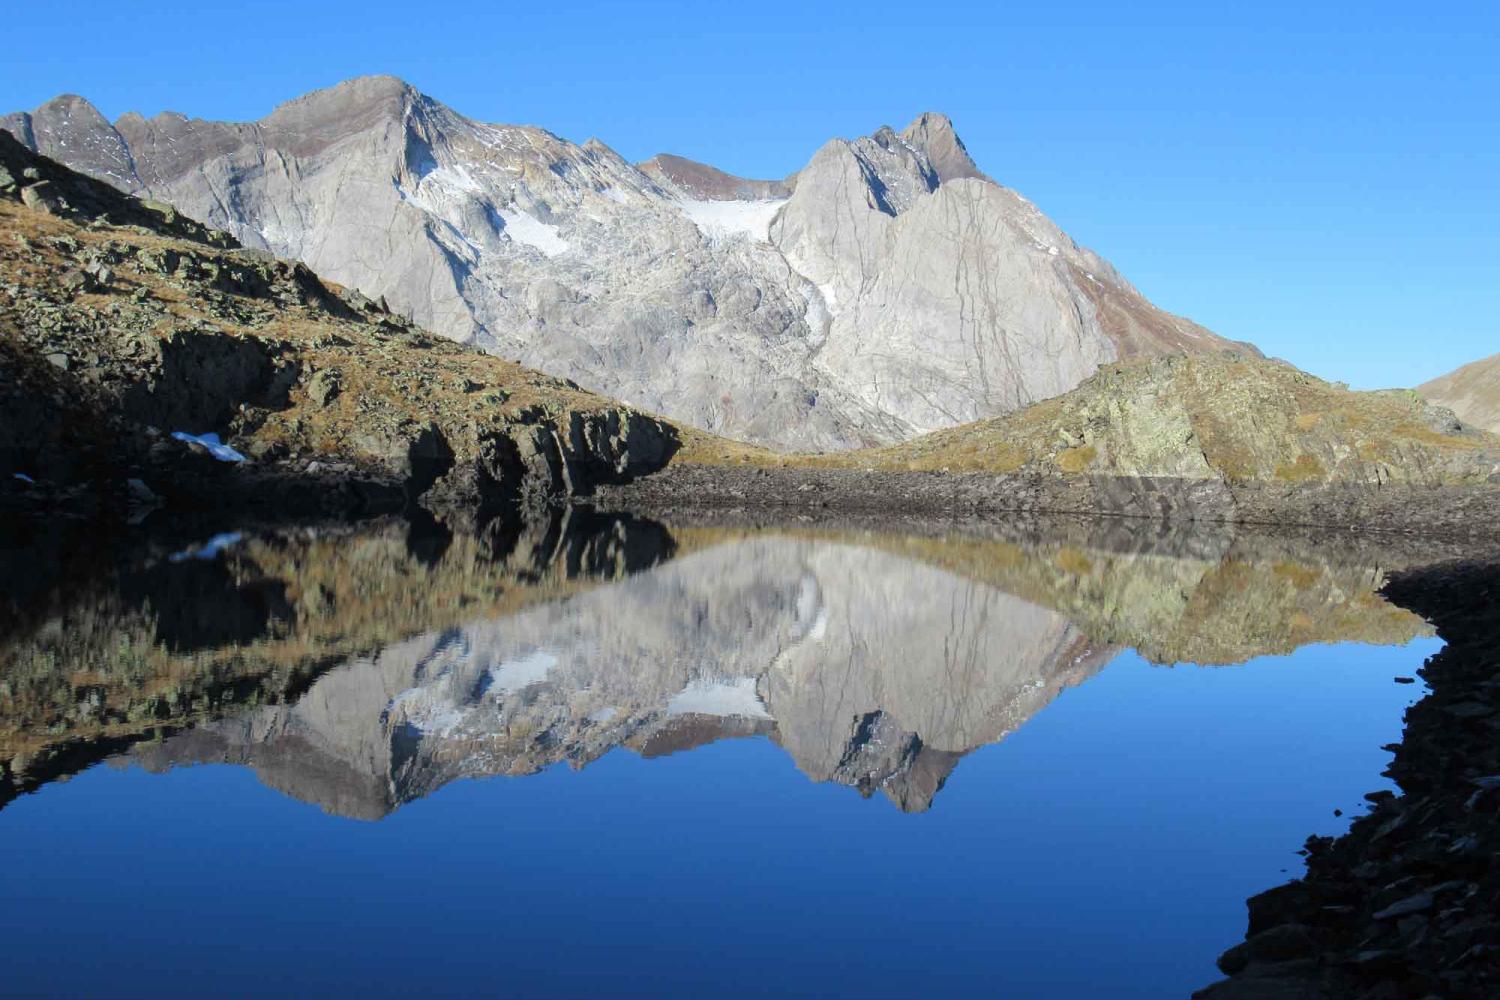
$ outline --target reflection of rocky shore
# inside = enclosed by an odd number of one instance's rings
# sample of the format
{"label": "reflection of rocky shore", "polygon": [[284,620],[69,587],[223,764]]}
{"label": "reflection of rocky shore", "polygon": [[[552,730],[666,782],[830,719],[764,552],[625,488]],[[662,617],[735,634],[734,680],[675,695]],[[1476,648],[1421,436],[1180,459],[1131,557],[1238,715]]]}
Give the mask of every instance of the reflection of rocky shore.
{"label": "reflection of rocky shore", "polygon": [[1387,588],[1392,600],[1430,618],[1447,644],[1421,671],[1432,692],[1407,711],[1407,727],[1389,771],[1403,794],[1375,793],[1370,815],[1357,819],[1342,838],[1310,838],[1306,876],[1250,899],[1247,940],[1222,955],[1219,966],[1233,978],[1199,992],[1216,1000],[1269,997],[1442,997],[1480,1000],[1500,995],[1500,685],[1500,564],[1447,564],[1397,576]]}
{"label": "reflection of rocky shore", "polygon": [[1088,677],[1112,652],[1094,648],[1066,619],[987,585],[866,547],[764,536],[715,545],[627,579],[499,619],[428,633],[325,674],[294,704],[254,711],[137,752],[151,767],[183,760],[232,760],[256,766],[269,783],[338,811],[373,816],[459,777],[530,773],[557,762],[585,763],[620,745],[652,750],[759,732],[777,739],[810,777],[884,792],[904,808],[925,809],[960,755],[1011,732],[1067,686]]}
{"label": "reflection of rocky shore", "polygon": [[1323,640],[1405,641],[1424,627],[1414,615],[1383,602],[1373,590],[1387,570],[1417,556],[1394,544],[1172,532],[1141,522],[1060,522],[1043,526],[803,526],[766,531],[719,523],[668,528],[642,519],[578,512],[532,526],[448,528],[436,522],[246,532],[194,547],[145,541],[80,559],[78,542],[13,541],[11,565],[61,566],[50,580],[16,572],[6,583],[0,631],[0,781],[7,797],[127,748],[147,767],[226,760],[253,766],[267,783],[339,813],[375,817],[461,776],[530,773],[559,761],[582,765],[619,746],[653,757],[740,735],[776,739],[811,778],[884,793],[903,809],[926,809],[962,754],[1009,734],[1065,688],[1087,677],[1121,647],[1135,647],[1157,662],[1230,663]]}
{"label": "reflection of rocky shore", "polygon": [[479,616],[503,614],[648,566],[670,555],[672,540],[658,524],[628,518],[578,513],[525,526],[488,525],[477,533],[451,532],[436,522],[391,521],[234,533],[205,528],[167,538],[148,532],[116,540],[95,538],[90,529],[12,523],[0,541],[0,803],[129,746],[250,706],[292,701],[327,668],[419,633]]}

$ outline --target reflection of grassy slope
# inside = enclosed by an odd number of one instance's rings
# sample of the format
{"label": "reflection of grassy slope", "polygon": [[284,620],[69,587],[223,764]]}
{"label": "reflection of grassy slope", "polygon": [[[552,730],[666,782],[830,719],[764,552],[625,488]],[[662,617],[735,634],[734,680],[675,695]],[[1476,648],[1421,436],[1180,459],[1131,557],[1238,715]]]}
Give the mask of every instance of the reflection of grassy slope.
{"label": "reflection of grassy slope", "polygon": [[128,578],[101,581],[83,592],[69,594],[53,612],[6,637],[0,648],[0,763],[8,762],[9,784],[21,781],[29,765],[81,741],[143,738],[212,717],[231,707],[277,702],[298,693],[324,669],[425,631],[440,630],[472,619],[507,615],[529,605],[571,594],[589,585],[588,578],[569,572],[569,554],[553,537],[523,536],[511,551],[495,552],[492,539],[457,534],[440,553],[423,560],[409,551],[404,524],[319,535],[296,532],[253,538],[224,556],[230,594],[273,595],[263,633],[248,641],[174,653],[159,632],[160,624],[149,593],[129,598],[133,585]]}
{"label": "reflection of grassy slope", "polygon": [[[1308,643],[1355,641],[1376,644],[1403,643],[1428,630],[1418,617],[1385,601],[1376,592],[1387,568],[1365,553],[1271,542],[1226,544],[1222,556],[1125,553],[1071,539],[1067,544],[946,534],[937,538],[876,532],[843,533],[809,528],[793,535],[872,546],[982,582],[1065,615],[1096,644],[1130,646],[1155,663],[1236,664],[1256,656],[1288,653]],[[704,547],[744,535],[736,529],[673,529],[682,550]]]}
{"label": "reflection of grassy slope", "polygon": [[1482,482],[1500,465],[1500,437],[1474,430],[1455,431],[1416,394],[1407,391],[1353,392],[1276,362],[1246,356],[1208,353],[1125,362],[1106,366],[1074,390],[1007,415],[939,431],[893,446],[820,456],[782,456],[687,431],[677,462],[968,472],[1155,476],[1291,483],[1331,481],[1376,484],[1395,481],[1431,483]]}

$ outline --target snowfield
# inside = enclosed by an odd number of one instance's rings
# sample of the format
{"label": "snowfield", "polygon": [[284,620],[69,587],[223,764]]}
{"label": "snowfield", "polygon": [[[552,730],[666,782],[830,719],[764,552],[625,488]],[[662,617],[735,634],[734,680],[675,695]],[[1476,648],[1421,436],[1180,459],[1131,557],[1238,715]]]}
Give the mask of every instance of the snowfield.
{"label": "snowfield", "polygon": [[551,259],[569,251],[569,244],[559,236],[559,226],[543,223],[526,213],[513,208],[506,210],[499,210],[497,214],[504,220],[504,231],[515,242],[535,248]]}
{"label": "snowfield", "polygon": [[788,199],[755,201],[718,201],[684,200],[679,202],[683,212],[705,236],[720,239],[743,235],[756,242],[769,243],[769,226]]}
{"label": "snowfield", "polygon": [[667,715],[693,714],[722,717],[737,717],[768,720],[772,718],[757,694],[754,678],[742,677],[727,681],[693,680],[667,704]]}

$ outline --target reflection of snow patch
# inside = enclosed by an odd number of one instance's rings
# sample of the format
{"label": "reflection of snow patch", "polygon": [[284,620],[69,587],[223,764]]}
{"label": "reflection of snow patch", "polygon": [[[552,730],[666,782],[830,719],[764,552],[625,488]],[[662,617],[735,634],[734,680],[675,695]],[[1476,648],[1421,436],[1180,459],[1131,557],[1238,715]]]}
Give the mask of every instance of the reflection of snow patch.
{"label": "reflection of snow patch", "polygon": [[489,681],[488,690],[497,694],[508,694],[517,692],[546,679],[549,672],[558,662],[558,657],[553,653],[543,650],[535,650],[527,655],[507,661],[489,669]]}
{"label": "reflection of snow patch", "polygon": [[753,719],[770,719],[771,717],[756,692],[754,678],[742,677],[729,681],[694,680],[668,702],[667,711],[669,715],[697,714],[724,717],[734,716]]}
{"label": "reflection of snow patch", "polygon": [[618,714],[619,708],[612,706],[595,711],[587,717],[588,721],[599,724],[606,723],[613,719]]}
{"label": "reflection of snow patch", "polygon": [[223,444],[217,433],[211,433],[196,435],[181,431],[176,431],[171,435],[174,439],[188,443],[196,443],[202,445],[219,461],[230,462],[245,462],[245,457],[233,448]]}
{"label": "reflection of snow patch", "polygon": [[30,476],[24,473],[16,472],[18,473],[13,473],[13,478],[29,484],[34,484],[35,480]]}
{"label": "reflection of snow patch", "polygon": [[827,610],[816,578],[810,574],[804,576],[801,581],[795,607],[795,619],[799,625],[806,624],[805,637],[815,642],[819,641],[825,636],[827,625]]}
{"label": "reflection of snow patch", "polygon": [[513,208],[506,210],[498,210],[497,214],[504,220],[504,231],[515,242],[530,246],[540,251],[547,257],[556,257],[568,251],[570,245],[559,236],[558,226],[541,222],[525,212]]}
{"label": "reflection of snow patch", "polygon": [[684,200],[679,203],[684,214],[707,236],[720,238],[744,235],[758,242],[769,242],[769,227],[776,214],[785,203],[785,199],[760,201],[714,201]]}
{"label": "reflection of snow patch", "polygon": [[223,551],[239,543],[244,538],[241,532],[228,532],[214,535],[202,545],[189,547],[173,554],[168,557],[170,562],[177,563],[191,559],[206,560],[215,559]]}
{"label": "reflection of snow patch", "polygon": [[449,736],[457,733],[464,717],[453,705],[441,696],[420,686],[402,691],[389,704],[387,714],[390,719],[402,721],[426,734]]}

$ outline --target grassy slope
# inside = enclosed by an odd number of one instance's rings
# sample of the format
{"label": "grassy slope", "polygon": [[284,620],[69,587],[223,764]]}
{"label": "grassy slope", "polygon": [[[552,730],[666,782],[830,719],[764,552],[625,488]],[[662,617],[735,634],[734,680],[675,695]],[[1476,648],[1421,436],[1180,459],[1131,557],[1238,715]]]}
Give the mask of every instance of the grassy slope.
{"label": "grassy slope", "polygon": [[1277,362],[1235,354],[1201,354],[1110,364],[1072,391],[1011,414],[939,431],[894,446],[818,456],[787,456],[689,433],[678,462],[952,472],[1152,475],[1244,481],[1481,482],[1500,467],[1500,437],[1447,424],[1413,391],[1353,392]]}

